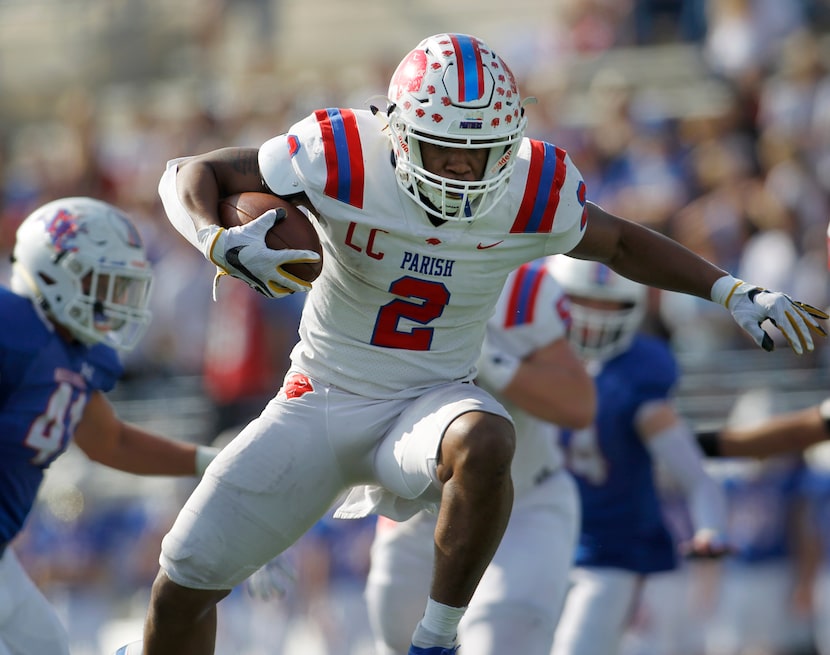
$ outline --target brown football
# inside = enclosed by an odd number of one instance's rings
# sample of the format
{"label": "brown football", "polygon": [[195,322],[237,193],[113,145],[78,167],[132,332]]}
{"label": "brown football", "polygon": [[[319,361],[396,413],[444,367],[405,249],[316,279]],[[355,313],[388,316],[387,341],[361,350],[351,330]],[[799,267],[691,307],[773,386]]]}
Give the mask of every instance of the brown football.
{"label": "brown football", "polygon": [[276,195],[258,192],[246,192],[222,198],[219,203],[219,218],[223,227],[228,228],[247,223],[271,209],[283,208],[286,213],[285,218],[277,222],[266,234],[265,243],[270,249],[293,249],[310,250],[320,254],[321,260],[315,263],[290,264],[284,267],[286,271],[308,282],[314,281],[322,271],[322,249],[315,227],[303,212],[289,202]]}

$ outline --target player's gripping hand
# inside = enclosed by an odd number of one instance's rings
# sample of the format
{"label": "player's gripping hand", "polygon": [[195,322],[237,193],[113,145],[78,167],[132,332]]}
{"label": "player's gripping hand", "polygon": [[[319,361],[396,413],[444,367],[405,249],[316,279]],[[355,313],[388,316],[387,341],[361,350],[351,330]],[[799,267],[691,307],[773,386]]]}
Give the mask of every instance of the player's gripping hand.
{"label": "player's gripping hand", "polygon": [[681,552],[686,559],[719,559],[730,555],[734,553],[734,548],[720,537],[716,531],[709,529],[702,529],[697,531],[689,541],[685,542],[680,546]]}
{"label": "player's gripping hand", "polygon": [[828,319],[828,314],[821,310],[808,304],[794,300],[784,293],[771,291],[746,283],[727,274],[717,280],[712,288],[711,296],[712,300],[726,307],[732,314],[736,322],[752,336],[756,343],[765,350],[770,351],[774,349],[773,339],[760,327],[762,322],[768,319],[783,333],[793,350],[798,354],[815,349],[812,334],[823,337],[827,336],[826,329],[817,321]]}
{"label": "player's gripping hand", "polygon": [[266,246],[265,237],[268,231],[287,215],[283,209],[271,209],[248,223],[227,229],[217,226],[205,227],[197,233],[202,252],[206,258],[218,267],[217,280],[223,275],[229,275],[243,281],[260,293],[271,298],[280,298],[295,292],[308,292],[312,284],[285,271],[285,265],[297,263],[313,263],[319,261],[319,255],[313,251],[289,249],[272,250]]}
{"label": "player's gripping hand", "polygon": [[262,600],[267,600],[284,596],[296,582],[296,574],[292,566],[284,554],[280,554],[271,560],[256,571],[246,580],[245,587],[250,596]]}

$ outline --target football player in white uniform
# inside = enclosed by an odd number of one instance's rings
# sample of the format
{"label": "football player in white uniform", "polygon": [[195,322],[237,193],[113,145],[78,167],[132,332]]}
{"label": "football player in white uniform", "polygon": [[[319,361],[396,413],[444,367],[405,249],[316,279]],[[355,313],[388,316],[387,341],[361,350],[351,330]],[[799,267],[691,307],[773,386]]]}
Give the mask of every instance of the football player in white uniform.
{"label": "football player in white uniform", "polygon": [[758,344],[771,349],[772,341],[758,324],[771,317],[797,353],[813,349],[812,333],[825,334],[818,320],[827,316],[784,295],[746,284],[660,234],[611,215],[587,201],[583,178],[564,150],[546,142],[525,138],[526,118],[514,75],[500,57],[478,38],[459,33],[427,37],[404,58],[391,79],[388,106],[373,110],[320,109],[257,148],[226,148],[169,162],[159,190],[171,224],[224,273],[243,280],[270,298],[309,290],[310,285],[284,272],[284,264],[318,257],[309,251],[267,249],[260,235],[276,221],[273,210],[241,227],[222,229],[216,212],[219,198],[243,191],[269,192],[288,198],[312,211],[322,242],[325,264],[305,303],[292,365],[277,395],[213,462],[165,538],[143,636],[148,655],[213,653],[217,602],[251,573],[297,540],[345,490],[351,490],[339,515],[356,517],[373,512],[404,520],[428,505],[438,510],[433,579],[425,612],[414,633],[411,654],[455,653],[457,626],[506,529],[514,495],[510,472],[516,437],[508,411],[482,388],[472,384],[486,326],[509,273],[524,263],[555,252],[605,261],[622,274],[646,283],[706,298],[725,305]]}
{"label": "football player in white uniform", "polygon": [[[565,469],[553,422],[573,428],[586,427],[592,423],[596,404],[594,385],[581,360],[571,348],[566,335],[569,316],[566,296],[548,271],[546,258],[525,265],[511,274],[488,324],[476,382],[493,393],[508,408],[516,426],[517,444],[511,470],[515,497],[509,524],[494,557],[479,584],[459,628],[459,639],[466,651],[480,655],[495,655],[508,652],[549,655],[557,618],[565,595],[579,527],[578,497],[573,479]],[[424,510],[408,521],[398,523],[380,518],[372,549],[366,596],[378,655],[405,655],[413,629],[424,612],[433,562],[433,538],[437,517]]]}

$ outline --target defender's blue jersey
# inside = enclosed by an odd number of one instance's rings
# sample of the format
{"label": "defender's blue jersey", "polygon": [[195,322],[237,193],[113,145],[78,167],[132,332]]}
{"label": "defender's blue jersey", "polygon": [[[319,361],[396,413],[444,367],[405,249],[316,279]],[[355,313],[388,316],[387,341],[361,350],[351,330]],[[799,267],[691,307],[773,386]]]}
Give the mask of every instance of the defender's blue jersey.
{"label": "defender's blue jersey", "polygon": [[0,395],[0,543],[7,543],[19,532],[34,502],[46,468],[66,449],[76,426],[80,420],[90,393],[95,390],[110,391],[123,371],[115,351],[104,345],[88,347],[78,343],[68,343],[54,332],[29,299],[0,288]]}
{"label": "defender's blue jersey", "polygon": [[585,430],[561,432],[569,467],[578,482],[582,508],[582,525],[575,563],[580,566],[621,568],[643,574],[673,569],[677,563],[674,543],[664,520],[657,492],[651,456],[634,427],[635,414],[645,402],[668,399],[678,377],[676,360],[666,344],[659,339],[638,335],[627,351],[604,363],[595,378],[598,396],[597,416],[593,426]]}
{"label": "defender's blue jersey", "polygon": [[816,451],[816,455],[808,459],[808,466],[803,479],[800,490],[805,500],[810,519],[810,523],[818,536],[822,554],[822,561],[830,564],[830,458],[827,457],[830,446],[822,444]]}

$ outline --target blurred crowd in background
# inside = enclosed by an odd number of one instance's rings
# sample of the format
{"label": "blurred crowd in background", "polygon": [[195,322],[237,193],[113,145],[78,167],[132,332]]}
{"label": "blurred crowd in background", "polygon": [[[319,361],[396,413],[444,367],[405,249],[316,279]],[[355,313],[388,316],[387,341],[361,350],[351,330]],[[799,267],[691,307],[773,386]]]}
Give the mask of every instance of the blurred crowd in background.
{"label": "blurred crowd in background", "polygon": [[[830,304],[826,237],[830,199],[830,3],[820,0],[521,0],[515,9],[498,2],[455,3],[450,21],[433,5],[429,16],[409,2],[355,2],[351,21],[324,32],[324,16],[344,10],[335,0],[263,0],[163,3],[102,0],[63,2],[0,2],[2,41],[39,31],[32,11],[54,12],[49,37],[27,51],[0,46],[0,281],[6,283],[15,228],[32,209],[58,196],[89,195],[114,203],[134,216],[154,263],[153,322],[144,342],[125,359],[128,375],[112,396],[125,419],[149,423],[175,437],[207,443],[228,438],[276,392],[287,363],[303,298],[266,302],[236,280],[223,281],[217,302],[211,302],[212,269],[202,256],[170,228],[155,190],[167,159],[227,145],[257,146],[317,107],[382,104],[389,78],[400,58],[425,35],[445,31],[471,32],[485,39],[514,67],[523,96],[534,96],[528,134],[564,146],[586,178],[589,198],[608,210],[639,221],[677,239],[738,277],[786,292],[822,308]],[[91,468],[72,450],[50,470],[39,507],[16,546],[21,560],[67,619],[76,655],[96,655],[137,637],[157,560],[159,542],[195,481],[145,480]],[[371,650],[359,607],[372,523],[325,521],[287,555],[275,577],[285,592],[265,600],[241,588],[220,605],[220,653],[367,655]],[[772,355],[760,353],[722,308],[683,296],[654,292],[648,328],[668,338],[689,371],[680,396],[696,422],[725,423],[749,394],[750,418],[807,404],[827,394],[827,346],[794,361],[782,347]],[[827,516],[826,481],[784,484],[775,468],[775,494],[735,512],[734,537],[745,542],[748,566],[773,562],[795,572],[791,502],[821,498],[814,511]],[[769,655],[812,651],[808,599],[791,576],[782,581],[780,606],[793,610],[791,643]],[[707,644],[678,647],[674,654],[738,655],[724,626],[714,626]],[[744,488],[732,478],[739,469],[758,483],[771,467],[756,464],[721,468],[728,489]],[[632,636],[631,653],[672,654],[654,647],[655,640]],[[40,60],[55,68],[47,84],[33,67]],[[510,13],[510,29],[500,30],[494,12]],[[321,21],[296,26],[301,8]],[[391,19],[375,25],[369,12],[382,9]],[[20,86],[20,74],[31,76],[31,94]],[[818,455],[811,460],[813,472],[822,468]],[[650,625],[646,608],[639,627]]]}

